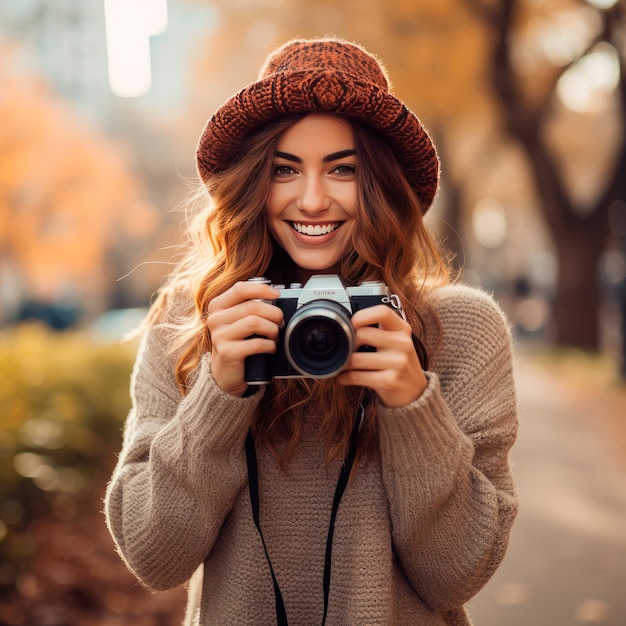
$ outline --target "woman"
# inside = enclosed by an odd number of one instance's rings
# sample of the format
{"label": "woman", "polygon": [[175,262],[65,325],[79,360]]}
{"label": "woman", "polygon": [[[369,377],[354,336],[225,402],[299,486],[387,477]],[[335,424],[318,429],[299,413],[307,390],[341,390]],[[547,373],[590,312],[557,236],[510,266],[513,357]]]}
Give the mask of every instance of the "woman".
{"label": "woman", "polygon": [[[337,39],[291,41],[269,56],[258,80],[225,103],[206,124],[197,148],[198,170],[208,194],[208,204],[190,223],[189,252],[155,300],[132,378],[133,407],[126,426],[123,448],[106,497],[107,521],[120,553],[132,572],[151,589],[169,589],[194,578],[189,590],[188,621],[195,624],[385,624],[454,625],[470,623],[463,606],[490,578],[504,555],[518,504],[507,458],[517,427],[508,324],[487,294],[449,283],[446,267],[422,221],[438,189],[438,162],[434,147],[418,119],[391,94],[383,66],[361,47]],[[340,369],[312,377],[298,368],[286,376],[276,364],[284,355],[292,315],[282,305],[315,275],[338,281],[357,296],[347,332],[352,347]],[[254,384],[248,366],[256,357],[270,370],[266,384]],[[318,289],[316,298],[334,300],[342,290]]]}

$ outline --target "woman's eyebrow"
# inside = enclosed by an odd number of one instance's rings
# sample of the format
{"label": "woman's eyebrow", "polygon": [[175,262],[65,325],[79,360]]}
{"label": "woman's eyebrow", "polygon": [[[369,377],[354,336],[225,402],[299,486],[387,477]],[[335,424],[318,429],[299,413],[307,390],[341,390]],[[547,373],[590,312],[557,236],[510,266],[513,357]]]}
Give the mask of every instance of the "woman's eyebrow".
{"label": "woman's eyebrow", "polygon": [[295,155],[288,153],[280,151],[276,151],[275,156],[281,158],[294,162],[298,163],[302,163],[302,159],[299,157]]}
{"label": "woman's eyebrow", "polygon": [[352,148],[333,153],[328,155],[323,158],[323,162],[325,163],[345,158],[345,157],[352,156],[356,155],[356,150]]}
{"label": "woman's eyebrow", "polygon": [[[331,162],[337,160],[350,156],[354,156],[356,153],[355,149],[351,148],[326,155],[322,160],[325,163]],[[290,153],[285,152],[281,151],[276,151],[275,156],[290,161],[297,163],[302,163],[302,159],[299,157]]]}

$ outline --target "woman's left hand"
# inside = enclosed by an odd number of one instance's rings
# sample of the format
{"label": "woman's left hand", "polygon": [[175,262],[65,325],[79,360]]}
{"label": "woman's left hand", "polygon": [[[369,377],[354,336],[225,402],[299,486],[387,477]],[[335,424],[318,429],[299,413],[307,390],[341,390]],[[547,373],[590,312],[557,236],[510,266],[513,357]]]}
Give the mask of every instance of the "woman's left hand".
{"label": "woman's left hand", "polygon": [[427,380],[418,358],[412,339],[412,333],[410,325],[388,306],[379,305],[359,310],[352,318],[352,324],[356,334],[356,340],[359,347],[365,345],[375,347],[377,352],[353,352],[343,372],[338,375],[339,382],[345,385],[366,387],[374,390],[385,405],[391,407],[398,407],[411,403],[422,395],[427,385]]}

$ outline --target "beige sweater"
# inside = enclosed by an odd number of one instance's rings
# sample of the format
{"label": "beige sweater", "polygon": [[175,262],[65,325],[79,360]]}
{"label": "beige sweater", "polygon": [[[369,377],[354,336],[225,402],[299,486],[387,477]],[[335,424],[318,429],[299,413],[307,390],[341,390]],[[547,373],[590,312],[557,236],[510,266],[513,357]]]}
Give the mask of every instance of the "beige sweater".
{"label": "beige sweater", "polygon": [[[434,291],[430,301],[443,325],[443,344],[431,356],[427,390],[415,403],[399,408],[378,407],[381,460],[361,463],[341,502],[335,530],[328,618],[328,626],[409,624],[422,626],[470,624],[463,606],[491,577],[504,555],[518,503],[507,456],[516,436],[517,424],[510,341],[506,319],[488,295],[467,287],[451,286]],[[192,390],[183,400],[174,382],[166,330],[149,330],[140,348],[132,381],[133,408],[127,420],[122,451],[106,495],[106,518],[121,555],[133,573],[147,586],[160,591],[183,584],[203,565],[203,573],[189,589],[189,622],[202,625],[262,626],[276,624],[273,587],[262,545],[253,521],[248,492],[244,442],[249,422],[263,390],[243,400],[224,393],[213,380],[209,355],[200,363]],[[261,524],[284,600],[290,626],[321,625],[323,604],[322,583],[326,534],[340,464],[324,465],[324,443],[309,431],[285,472],[278,469],[267,450],[258,450]]]}

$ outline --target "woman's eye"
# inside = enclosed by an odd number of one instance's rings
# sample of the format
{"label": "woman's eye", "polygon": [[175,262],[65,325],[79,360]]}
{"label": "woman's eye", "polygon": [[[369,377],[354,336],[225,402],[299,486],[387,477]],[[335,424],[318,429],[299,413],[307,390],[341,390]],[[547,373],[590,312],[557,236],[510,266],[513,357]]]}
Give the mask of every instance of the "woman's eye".
{"label": "woman's eye", "polygon": [[289,176],[294,173],[294,169],[288,165],[276,165],[274,168],[274,176],[279,177]]}
{"label": "woman's eye", "polygon": [[333,171],[337,174],[341,176],[350,176],[354,174],[356,170],[356,166],[351,164],[343,164],[336,167]]}

